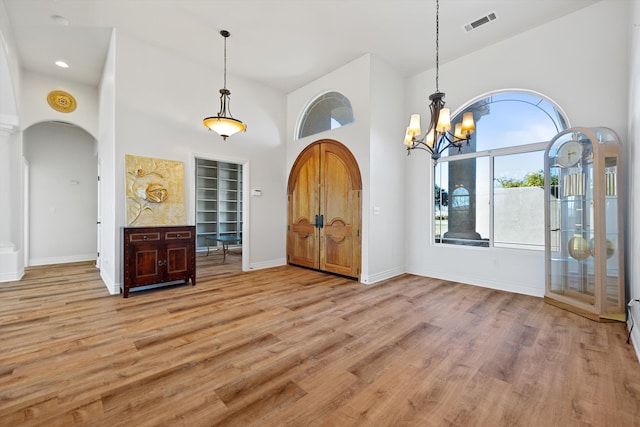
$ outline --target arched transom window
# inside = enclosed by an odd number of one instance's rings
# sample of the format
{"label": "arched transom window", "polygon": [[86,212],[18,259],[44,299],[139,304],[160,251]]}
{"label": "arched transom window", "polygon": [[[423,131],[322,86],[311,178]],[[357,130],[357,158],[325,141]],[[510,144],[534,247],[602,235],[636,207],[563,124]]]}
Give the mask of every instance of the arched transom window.
{"label": "arched transom window", "polygon": [[297,139],[299,139],[325,131],[335,129],[353,122],[354,118],[351,104],[345,96],[337,92],[328,92],[314,99],[305,111],[301,119],[298,129]]}

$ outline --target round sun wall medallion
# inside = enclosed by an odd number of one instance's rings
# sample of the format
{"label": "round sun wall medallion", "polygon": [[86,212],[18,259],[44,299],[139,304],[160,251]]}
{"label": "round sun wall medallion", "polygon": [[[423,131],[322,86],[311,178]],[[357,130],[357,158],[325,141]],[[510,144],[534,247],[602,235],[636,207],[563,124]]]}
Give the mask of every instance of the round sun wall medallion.
{"label": "round sun wall medallion", "polygon": [[74,97],[69,93],[61,90],[54,90],[49,93],[47,97],[48,104],[55,110],[61,112],[66,113],[70,113],[76,109],[76,101]]}

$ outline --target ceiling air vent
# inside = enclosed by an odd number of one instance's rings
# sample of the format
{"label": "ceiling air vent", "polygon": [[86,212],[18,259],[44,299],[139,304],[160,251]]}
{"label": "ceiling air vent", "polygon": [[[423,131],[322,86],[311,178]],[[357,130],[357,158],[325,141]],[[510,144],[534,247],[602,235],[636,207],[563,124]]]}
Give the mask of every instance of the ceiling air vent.
{"label": "ceiling air vent", "polygon": [[491,13],[468,24],[464,27],[467,32],[477,28],[487,23],[496,19],[496,17],[495,13]]}

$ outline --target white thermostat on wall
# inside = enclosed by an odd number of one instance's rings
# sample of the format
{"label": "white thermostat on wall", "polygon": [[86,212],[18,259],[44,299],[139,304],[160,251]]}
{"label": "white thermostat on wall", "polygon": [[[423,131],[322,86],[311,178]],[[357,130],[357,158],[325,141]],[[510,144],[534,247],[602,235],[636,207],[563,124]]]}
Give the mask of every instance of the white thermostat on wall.
{"label": "white thermostat on wall", "polygon": [[251,195],[254,196],[260,196],[262,195],[262,191],[259,189],[252,189],[251,191]]}

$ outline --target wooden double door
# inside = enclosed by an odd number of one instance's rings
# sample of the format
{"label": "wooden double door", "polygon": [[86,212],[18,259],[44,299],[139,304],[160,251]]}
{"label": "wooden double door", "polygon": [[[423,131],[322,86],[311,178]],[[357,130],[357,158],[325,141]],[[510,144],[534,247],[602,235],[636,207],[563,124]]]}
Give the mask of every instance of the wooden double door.
{"label": "wooden double door", "polygon": [[288,211],[287,260],[289,264],[306,267],[359,279],[361,262],[361,196],[362,184],[360,172],[356,161],[351,152],[341,143],[331,140],[320,140],[308,146],[297,158],[290,173],[288,185]]}

